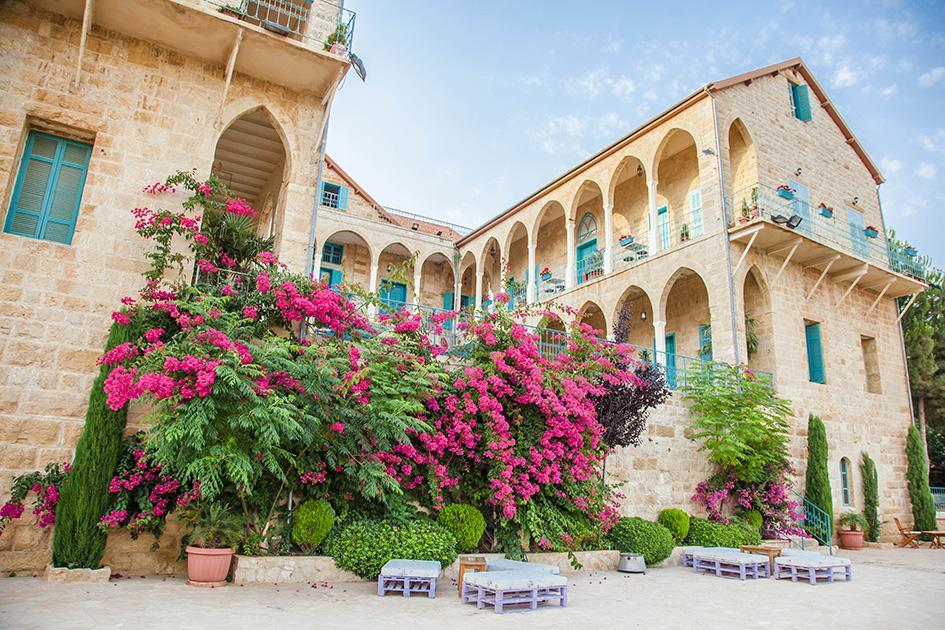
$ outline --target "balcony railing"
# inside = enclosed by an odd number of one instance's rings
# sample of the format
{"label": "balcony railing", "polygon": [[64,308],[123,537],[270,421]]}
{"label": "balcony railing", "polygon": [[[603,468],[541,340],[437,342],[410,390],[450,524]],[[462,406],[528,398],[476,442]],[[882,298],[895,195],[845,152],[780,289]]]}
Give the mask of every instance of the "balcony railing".
{"label": "balcony railing", "polygon": [[736,227],[748,224],[760,218],[768,219],[783,224],[793,217],[799,218],[800,222],[794,229],[798,233],[835,249],[857,257],[872,264],[922,280],[926,277],[929,259],[912,255],[904,249],[889,243],[882,232],[868,236],[864,226],[849,222],[846,218],[839,216],[840,210],[830,211],[813,206],[806,200],[795,198],[789,193],[758,184],[735,192],[734,197],[731,226]]}
{"label": "balcony railing", "polygon": [[603,263],[605,254],[605,249],[599,249],[586,255],[576,262],[577,283],[582,284],[604,275]]}
{"label": "balcony railing", "polygon": [[207,4],[213,6],[219,11],[283,36],[315,44],[328,51],[334,43],[344,47],[346,51],[352,48],[356,14],[340,5],[324,0],[204,0]]}
{"label": "balcony railing", "polygon": [[536,297],[539,302],[552,299],[558,294],[563,292],[566,286],[564,268],[556,268],[550,269],[545,274],[539,274],[538,284],[537,288],[538,292]]}
{"label": "balcony railing", "polygon": [[410,212],[390,207],[384,206],[383,209],[388,213],[424,222],[446,227],[462,236],[466,236],[472,232],[472,228]]}

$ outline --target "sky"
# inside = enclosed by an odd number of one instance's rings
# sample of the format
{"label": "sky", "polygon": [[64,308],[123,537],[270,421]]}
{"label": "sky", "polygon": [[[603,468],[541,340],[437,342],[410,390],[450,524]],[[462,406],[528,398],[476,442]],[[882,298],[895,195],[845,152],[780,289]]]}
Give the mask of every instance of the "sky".
{"label": "sky", "polygon": [[387,0],[346,0],[345,7],[357,13],[353,50],[368,68],[366,83],[349,73],[333,102],[327,152],[380,203],[475,228],[708,82],[801,55],[888,181],[880,188],[887,226],[941,264],[945,264],[945,45],[945,3],[869,0],[854,2],[642,2],[490,2]]}

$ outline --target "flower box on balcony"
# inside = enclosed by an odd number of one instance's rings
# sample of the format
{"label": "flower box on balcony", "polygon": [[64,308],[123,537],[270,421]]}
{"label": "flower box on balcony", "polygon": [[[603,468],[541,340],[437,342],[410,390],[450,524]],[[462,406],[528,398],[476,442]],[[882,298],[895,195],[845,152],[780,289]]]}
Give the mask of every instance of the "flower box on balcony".
{"label": "flower box on balcony", "polygon": [[907,246],[902,249],[904,255],[910,257],[915,257],[918,253],[918,251],[915,247]]}
{"label": "flower box on balcony", "polygon": [[878,238],[878,233],[879,235],[878,229],[872,226],[867,226],[864,230],[865,235],[869,238],[874,239]]}
{"label": "flower box on balcony", "polygon": [[552,273],[546,268],[540,272],[539,276],[541,281],[547,281],[551,279],[552,277]]}
{"label": "flower box on balcony", "polygon": [[828,218],[833,218],[834,214],[832,208],[821,205],[818,209],[821,216]]}
{"label": "flower box on balcony", "polygon": [[634,237],[631,235],[627,236],[623,236],[619,238],[619,243],[622,247],[626,247],[634,242]]}
{"label": "flower box on balcony", "polygon": [[779,196],[785,199],[790,200],[794,198],[794,190],[789,187],[784,185],[778,187],[776,191]]}

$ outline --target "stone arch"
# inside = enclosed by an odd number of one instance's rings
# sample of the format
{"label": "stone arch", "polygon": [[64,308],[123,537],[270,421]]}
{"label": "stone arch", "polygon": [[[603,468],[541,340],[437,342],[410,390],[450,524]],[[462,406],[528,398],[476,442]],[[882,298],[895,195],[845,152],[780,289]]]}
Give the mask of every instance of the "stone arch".
{"label": "stone arch", "polygon": [[596,330],[596,336],[603,338],[607,338],[608,332],[607,320],[602,308],[598,304],[592,300],[587,300],[578,311],[577,320],[581,323],[589,325]]}
{"label": "stone arch", "polygon": [[460,283],[460,297],[453,307],[457,309],[466,306],[474,305],[475,301],[476,281],[476,276],[478,269],[478,261],[476,255],[472,250],[468,250],[463,256],[461,260],[459,269]]}
{"label": "stone arch", "polygon": [[[743,319],[739,324],[745,328],[745,346],[747,361],[750,368],[768,372],[774,372],[775,362],[773,311],[770,292],[762,272],[757,266],[753,265],[745,274],[742,284],[741,298]],[[755,340],[754,345],[749,341],[753,333]],[[756,346],[754,352],[750,351],[752,345]]]}
{"label": "stone arch", "polygon": [[735,118],[729,127],[728,136],[729,192],[736,206],[731,210],[737,215],[745,204],[751,205],[751,189],[758,184],[757,156],[755,146],[750,133],[741,118]]}
{"label": "stone arch", "polygon": [[599,224],[603,227],[603,212],[604,194],[600,186],[596,181],[588,179],[583,181],[575,192],[570,204],[568,214],[569,220],[576,221],[587,211],[594,212],[599,205],[600,209],[596,214],[599,220]]}
{"label": "stone arch", "polygon": [[536,296],[539,301],[551,298],[564,287],[567,256],[566,223],[566,211],[563,205],[557,201],[550,201],[541,208],[529,233],[536,250],[535,260],[539,271],[549,269],[550,280],[539,280]]}
{"label": "stone arch", "polygon": [[[665,134],[655,154],[651,171],[657,180],[656,193],[656,234],[660,249],[664,250],[695,237],[701,236],[706,229],[702,211],[700,167],[697,143],[689,131],[675,127]],[[693,203],[692,195],[699,191],[698,206]]]}
{"label": "stone arch", "polygon": [[[335,231],[321,242],[317,243],[316,258],[319,279],[327,284],[337,284],[341,282],[347,284],[358,285],[367,290],[370,286],[370,272],[375,253],[367,239],[355,230],[345,229]],[[326,251],[326,246],[329,242],[339,246]]]}
{"label": "stone arch", "polygon": [[418,301],[421,305],[439,308],[451,308],[449,296],[452,296],[455,290],[455,273],[452,258],[443,252],[435,251],[429,253],[416,262],[420,271],[420,285],[418,293]]}
{"label": "stone arch", "polygon": [[409,261],[413,258],[415,265],[414,253],[401,240],[391,240],[378,249],[376,287],[383,300],[394,303],[398,307],[403,303],[407,303],[415,293],[413,285],[413,268]]}
{"label": "stone arch", "polygon": [[528,271],[528,247],[529,237],[527,228],[523,222],[517,220],[512,226],[506,237],[503,253],[512,296],[513,303],[517,305],[526,302],[525,282],[534,277],[534,270]]}
{"label": "stone arch", "polygon": [[614,327],[621,328],[614,335],[616,342],[627,343],[644,348],[653,348],[655,314],[653,305],[648,293],[642,288],[636,285],[631,285],[625,289],[618,300],[611,318]]}
{"label": "stone arch", "polygon": [[665,332],[667,339],[672,338],[675,345],[675,354],[708,360],[712,358],[711,310],[708,287],[702,275],[688,267],[680,267],[671,276],[664,287],[660,300],[659,312],[661,321],[665,322]]}
{"label": "stone arch", "polygon": [[611,178],[608,195],[611,203],[614,226],[614,238],[618,239],[623,236],[632,236],[641,242],[647,234],[647,216],[649,209],[647,172],[641,159],[635,156],[629,155],[623,158]]}
{"label": "stone arch", "polygon": [[550,200],[544,204],[537,214],[533,223],[528,232],[531,243],[537,244],[539,232],[542,226],[556,221],[560,218],[564,219],[567,215],[566,211],[562,203],[556,200]]}
{"label": "stone arch", "polygon": [[497,237],[489,237],[484,245],[479,259],[483,278],[481,301],[486,302],[491,295],[504,291],[502,283],[505,276],[504,269],[505,262],[503,258],[501,245]]}

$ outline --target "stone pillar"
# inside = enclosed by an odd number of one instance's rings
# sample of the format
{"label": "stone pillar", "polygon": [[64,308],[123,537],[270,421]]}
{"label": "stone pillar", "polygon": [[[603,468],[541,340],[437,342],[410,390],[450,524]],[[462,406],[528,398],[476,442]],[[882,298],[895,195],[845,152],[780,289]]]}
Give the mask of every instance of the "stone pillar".
{"label": "stone pillar", "polygon": [[[372,294],[377,291],[379,271],[379,260],[375,260],[371,262],[371,268],[369,282],[368,292]],[[372,305],[369,309],[369,314],[375,314],[377,309]]]}
{"label": "stone pillar", "polygon": [[421,281],[422,277],[421,268],[418,264],[414,271],[413,279],[414,289],[413,303],[418,306],[421,304]]}
{"label": "stone pillar", "polygon": [[565,289],[572,289],[576,284],[576,262],[575,224],[573,219],[568,218],[566,222],[567,248],[567,263],[565,273]]}
{"label": "stone pillar", "polygon": [[605,203],[603,209],[604,213],[605,233],[605,243],[604,252],[603,271],[606,276],[613,272],[614,246],[613,203]]}
{"label": "stone pillar", "polygon": [[655,362],[661,365],[665,365],[666,339],[665,337],[666,321],[653,321],[656,355]]}
{"label": "stone pillar", "polygon": [[658,180],[654,178],[649,180],[648,185],[648,207],[649,218],[648,245],[649,255],[652,256],[660,251],[661,247],[658,235],[657,220],[658,222],[657,209],[657,196]]}
{"label": "stone pillar", "polygon": [[483,282],[483,271],[477,268],[476,273],[476,286],[474,300],[475,307],[475,311],[481,311]]}
{"label": "stone pillar", "polygon": [[537,266],[536,257],[537,244],[528,242],[528,269],[525,277],[529,280],[526,293],[527,303],[530,304],[537,302],[537,293],[538,281],[536,267]]}
{"label": "stone pillar", "polygon": [[462,276],[458,274],[454,274],[454,297],[452,310],[459,311],[461,304]]}

